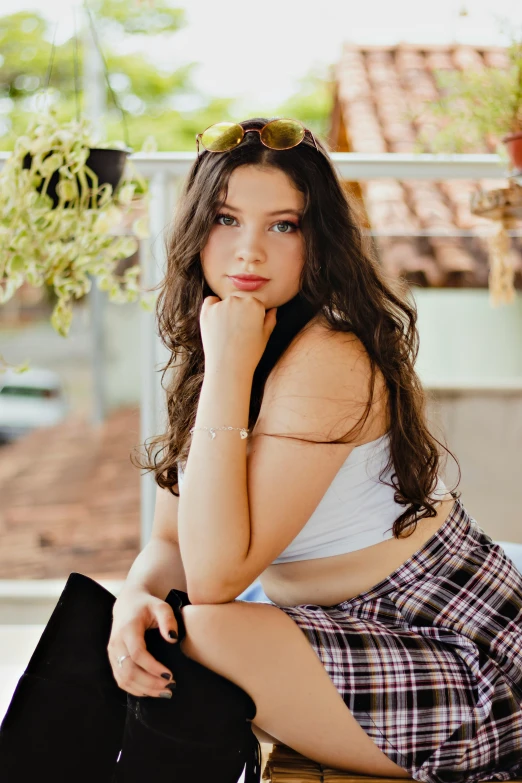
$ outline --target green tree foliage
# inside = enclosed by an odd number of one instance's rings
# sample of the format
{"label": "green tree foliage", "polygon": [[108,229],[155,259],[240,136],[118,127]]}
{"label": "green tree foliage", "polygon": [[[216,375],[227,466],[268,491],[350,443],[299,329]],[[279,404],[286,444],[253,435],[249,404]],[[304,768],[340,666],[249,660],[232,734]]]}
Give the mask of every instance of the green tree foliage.
{"label": "green tree foliage", "polygon": [[298,82],[298,87],[294,94],[278,105],[271,107],[261,107],[253,100],[242,102],[241,115],[236,119],[241,120],[256,116],[263,116],[268,118],[281,117],[292,117],[299,120],[308,128],[323,139],[327,140],[329,133],[334,100],[334,81],[331,66],[313,66]]}
{"label": "green tree foliage", "polygon": [[[217,120],[232,119],[230,112],[232,99],[208,97],[198,92],[192,81],[192,72],[197,63],[188,63],[177,69],[165,71],[157,67],[140,49],[144,33],[171,37],[185,25],[184,10],[170,7],[165,0],[156,0],[154,5],[129,3],[123,0],[91,0],[90,6],[109,72],[111,86],[125,112],[131,146],[139,150],[146,138],[153,135],[160,150],[195,150],[195,133]],[[36,12],[24,11],[0,17],[0,149],[12,149],[16,138],[24,132],[35,109],[42,108],[55,28]],[[74,70],[75,40],[71,37],[55,46],[50,86],[46,97],[57,107],[60,118],[67,122],[76,115]],[[123,139],[121,112],[113,104],[111,91],[107,89],[106,139]],[[83,53],[80,35],[77,54],[80,74],[83,66]],[[115,46],[110,43],[125,41],[125,47]],[[84,107],[80,84],[80,110]],[[135,47],[129,47],[128,42],[135,40]]]}
{"label": "green tree foliage", "polygon": [[163,33],[175,32],[186,25],[184,9],[174,8],[164,0],[157,0],[153,3],[131,3],[127,0],[90,0],[89,6],[100,22],[104,25],[119,25],[120,33],[127,34],[142,34],[153,35]]}
{"label": "green tree foliage", "polygon": [[300,120],[313,132],[326,139],[328,135],[334,99],[334,82],[330,67],[326,69],[313,68],[299,80],[299,87],[295,94],[277,108],[277,115],[293,117]]}
{"label": "green tree foliage", "polygon": [[[124,110],[132,148],[138,151],[150,136],[154,137],[159,150],[195,151],[195,135],[216,121],[239,120],[262,114],[295,117],[319,135],[327,135],[333,99],[333,83],[329,69],[313,69],[303,77],[294,96],[264,113],[252,98],[252,106],[243,105],[239,117],[235,99],[225,95],[217,97],[203,95],[193,84],[192,73],[198,63],[190,62],[176,69],[162,70],[144,52],[143,42],[170,37],[175,45],[176,32],[186,26],[184,9],[173,8],[168,0],[141,3],[124,0],[88,0],[110,75],[111,87]],[[12,150],[16,137],[23,134],[35,109],[42,109],[55,26],[33,10],[0,17],[0,149]],[[66,122],[76,115],[74,70],[75,42],[73,35],[64,41],[62,36],[55,48],[50,86],[46,97],[57,107],[59,118]],[[110,140],[123,139],[122,117],[112,100],[111,92],[107,89],[106,139]],[[83,66],[83,50],[80,36],[77,54],[80,74]],[[80,110],[84,100],[80,94]]]}

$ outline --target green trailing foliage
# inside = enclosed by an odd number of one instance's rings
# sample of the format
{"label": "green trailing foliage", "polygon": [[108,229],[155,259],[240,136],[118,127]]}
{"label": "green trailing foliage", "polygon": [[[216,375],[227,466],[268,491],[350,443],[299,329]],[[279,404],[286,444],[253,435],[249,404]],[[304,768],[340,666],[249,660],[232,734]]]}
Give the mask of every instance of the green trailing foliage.
{"label": "green trailing foliage", "polygon": [[[110,301],[122,303],[139,300],[143,307],[150,309],[153,305],[153,297],[140,289],[138,264],[128,268],[122,276],[115,273],[117,262],[133,255],[138,246],[138,240],[149,235],[144,210],[133,220],[137,203],[144,205],[148,198],[148,185],[128,160],[123,177],[114,193],[110,184],[99,184],[93,171],[86,166],[91,147],[119,148],[115,143],[102,145],[94,143],[91,128],[86,120],[61,123],[52,111],[34,119],[26,134],[18,138],[14,150],[0,173],[0,304],[9,300],[23,283],[35,286],[51,285],[57,298],[51,319],[54,330],[67,337],[73,313],[72,302],[88,293],[95,278],[101,290],[107,291]],[[59,200],[55,207],[47,191],[52,176],[56,172],[60,175],[56,190]],[[126,221],[129,225],[125,234],[115,234]]]}

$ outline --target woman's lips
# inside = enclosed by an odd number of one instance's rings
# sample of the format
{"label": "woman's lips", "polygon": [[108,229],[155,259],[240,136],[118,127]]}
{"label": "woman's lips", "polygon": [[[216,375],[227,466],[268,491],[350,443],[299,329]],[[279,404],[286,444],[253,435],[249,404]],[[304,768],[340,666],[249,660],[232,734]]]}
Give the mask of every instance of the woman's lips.
{"label": "woman's lips", "polygon": [[229,276],[229,278],[235,287],[239,290],[250,291],[257,290],[266,284],[269,280],[251,279],[241,278]]}

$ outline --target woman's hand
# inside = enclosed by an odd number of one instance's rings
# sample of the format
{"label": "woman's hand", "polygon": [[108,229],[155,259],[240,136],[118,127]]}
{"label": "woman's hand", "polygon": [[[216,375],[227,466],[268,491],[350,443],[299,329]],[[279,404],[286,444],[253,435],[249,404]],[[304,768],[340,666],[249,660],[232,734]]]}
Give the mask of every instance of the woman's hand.
{"label": "woman's hand", "polygon": [[[113,620],[112,629],[107,649],[114,676],[119,687],[136,697],[149,696],[159,697],[163,693],[173,695],[167,685],[173,682],[172,673],[147,651],[144,636],[147,629],[158,628],[163,638],[172,643],[177,643],[177,623],[171,606],[164,601],[141,590],[123,590],[113,606]],[[122,656],[127,656],[120,667],[116,659]],[[169,632],[176,634],[174,639],[169,636]]]}
{"label": "woman's hand", "polygon": [[261,301],[254,297],[241,297],[233,294],[222,300],[215,296],[207,296],[204,300],[200,315],[200,326],[205,356],[205,368],[233,367],[253,373],[262,356],[269,338],[276,324],[276,307],[266,311]]}

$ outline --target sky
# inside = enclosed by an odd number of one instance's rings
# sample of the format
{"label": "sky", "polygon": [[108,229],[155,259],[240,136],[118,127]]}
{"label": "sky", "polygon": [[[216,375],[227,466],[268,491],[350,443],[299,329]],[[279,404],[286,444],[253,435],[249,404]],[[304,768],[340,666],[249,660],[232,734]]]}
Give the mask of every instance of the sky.
{"label": "sky", "polygon": [[[145,51],[165,69],[176,68],[190,61],[199,63],[193,74],[195,85],[207,95],[234,97],[239,110],[243,102],[251,106],[254,97],[263,112],[295,93],[299,79],[312,69],[326,75],[329,64],[338,61],[344,40],[362,43],[396,43],[402,41],[418,43],[437,43],[460,42],[507,45],[509,38],[499,27],[509,18],[515,30],[522,32],[522,1],[515,0],[436,0],[435,4],[416,0],[323,0],[247,0],[225,3],[214,0],[173,0],[172,5],[185,8],[188,25],[166,41],[145,42]],[[74,3],[79,4],[81,0],[2,0],[2,13],[8,13],[23,9],[37,9],[51,20],[59,21],[57,37],[66,37],[72,25]],[[141,0],[128,0],[130,5]]]}

